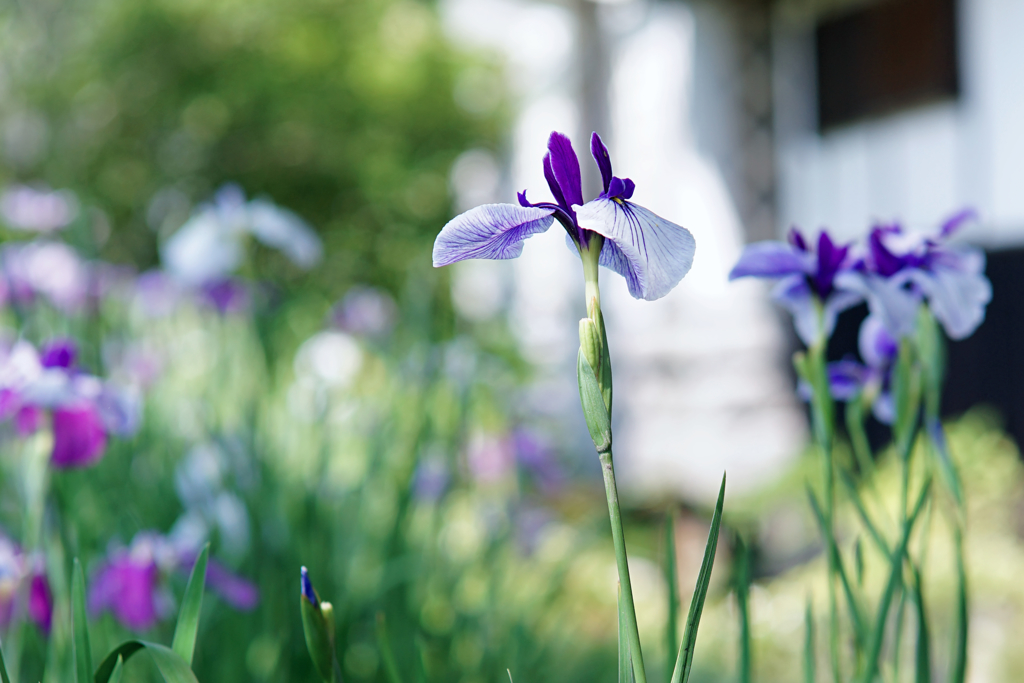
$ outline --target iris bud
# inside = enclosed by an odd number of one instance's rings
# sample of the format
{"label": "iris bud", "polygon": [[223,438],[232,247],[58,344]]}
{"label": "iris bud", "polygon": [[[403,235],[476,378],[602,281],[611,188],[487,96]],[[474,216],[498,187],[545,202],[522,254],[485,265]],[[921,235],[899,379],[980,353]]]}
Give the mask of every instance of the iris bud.
{"label": "iris bud", "polygon": [[598,328],[591,318],[582,318],[579,323],[579,329],[580,347],[583,354],[590,366],[596,373],[601,366],[600,361],[600,336]]}
{"label": "iris bud", "polygon": [[333,609],[330,603],[321,603],[309,579],[306,567],[301,567],[301,591],[300,604],[304,633],[308,651],[318,672],[325,682],[332,682],[334,656],[333,649]]}

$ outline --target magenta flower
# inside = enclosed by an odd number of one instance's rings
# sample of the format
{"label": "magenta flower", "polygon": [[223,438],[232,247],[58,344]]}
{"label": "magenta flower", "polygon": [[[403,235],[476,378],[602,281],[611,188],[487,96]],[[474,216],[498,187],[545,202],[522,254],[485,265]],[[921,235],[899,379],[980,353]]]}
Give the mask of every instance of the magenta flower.
{"label": "magenta flower", "polygon": [[45,414],[49,412],[54,441],[51,462],[57,468],[85,467],[93,464],[103,456],[110,435],[129,436],[137,429],[141,413],[141,405],[136,393],[104,382],[96,377],[79,372],[76,366],[77,348],[72,340],[57,339],[45,344],[40,354],[27,342],[17,342],[0,357],[0,419],[14,418],[19,434],[26,435],[32,433],[42,425]]}
{"label": "magenta flower", "polygon": [[53,600],[41,557],[28,557],[18,545],[0,533],[0,629],[6,630],[15,619],[27,614],[29,619],[48,635],[52,626]]}
{"label": "magenta flower", "polygon": [[[147,630],[172,613],[172,601],[164,583],[165,576],[175,572],[189,573],[198,555],[195,549],[177,546],[163,535],[151,532],[140,532],[133,540],[130,547],[114,549],[95,575],[89,590],[89,611],[94,617],[108,611],[127,628],[138,631]],[[234,574],[212,559],[207,563],[206,586],[236,609],[247,611],[255,608],[259,600],[258,591],[252,583]]]}
{"label": "magenta flower", "polygon": [[435,240],[432,263],[438,268],[466,259],[511,259],[521,255],[525,238],[547,230],[556,219],[566,230],[571,247],[582,254],[597,235],[603,239],[598,263],[624,277],[631,295],[637,299],[655,300],[665,296],[690,271],[696,244],[689,231],[656,215],[631,201],[635,186],[631,180],[614,177],[608,151],[596,133],[591,137],[591,151],[602,174],[603,192],[595,199],[584,204],[579,162],[568,137],[553,131],[548,142],[548,152],[543,159],[544,175],[555,202],[530,203],[524,191],[518,194],[519,204],[491,204],[474,208],[448,221]]}

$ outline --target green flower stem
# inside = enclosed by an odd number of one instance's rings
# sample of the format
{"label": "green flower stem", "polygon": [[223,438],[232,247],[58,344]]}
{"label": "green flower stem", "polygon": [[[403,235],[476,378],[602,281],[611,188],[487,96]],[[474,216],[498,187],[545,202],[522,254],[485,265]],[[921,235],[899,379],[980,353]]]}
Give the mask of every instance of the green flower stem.
{"label": "green flower stem", "polygon": [[838,571],[836,554],[826,550],[834,545],[834,464],[833,459],[834,407],[829,389],[827,372],[826,341],[822,340],[808,348],[807,365],[808,379],[812,385],[812,419],[814,436],[822,456],[823,470],[823,505],[824,529],[828,574],[829,622],[829,647],[832,672],[835,683],[841,683],[839,644],[839,619],[835,584]]}
{"label": "green flower stem", "polygon": [[[623,605],[622,613],[626,621],[625,625],[635,683],[646,683],[646,676],[632,591],[611,447],[610,443],[599,454],[609,513],[613,544],[617,565]],[[611,379],[609,354],[600,302],[599,277],[599,256],[604,240],[601,236],[592,235],[588,244],[583,245],[580,252],[584,271],[587,314],[599,331],[601,362],[593,368],[604,398],[605,405],[610,415],[611,405]]]}
{"label": "green flower stem", "polygon": [[599,455],[607,498],[613,543],[622,593],[624,598],[624,612],[626,619],[626,627],[634,675],[636,683],[646,683],[646,679],[635,608],[632,592],[622,523],[613,463],[612,452],[609,450]]}

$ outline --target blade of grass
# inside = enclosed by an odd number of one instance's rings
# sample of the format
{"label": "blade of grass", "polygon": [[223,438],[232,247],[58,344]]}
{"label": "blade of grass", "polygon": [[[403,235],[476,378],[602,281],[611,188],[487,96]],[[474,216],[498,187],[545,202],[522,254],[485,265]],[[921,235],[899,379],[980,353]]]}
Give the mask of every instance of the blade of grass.
{"label": "blade of grass", "polygon": [[668,646],[666,652],[667,658],[671,658],[671,653],[675,650],[678,639],[678,622],[679,602],[674,525],[674,510],[670,508],[666,513],[665,526],[665,559],[664,570],[666,584],[668,588],[667,595],[667,604],[668,614],[666,635]]}
{"label": "blade of grass", "polygon": [[952,683],[964,683],[966,676],[968,632],[969,623],[968,606],[968,589],[964,558],[962,532],[959,526],[955,526],[954,531],[957,571],[957,598],[956,639],[954,647],[954,656],[950,679]]}
{"label": "blade of grass", "polygon": [[617,601],[618,609],[618,679],[619,683],[635,683],[635,677],[632,664],[627,627],[627,617],[622,597],[621,584],[619,584]]}
{"label": "blade of grass", "polygon": [[831,555],[832,564],[835,568],[840,580],[848,606],[854,631],[855,642],[858,653],[861,651],[866,641],[866,629],[862,615],[845,570],[845,566],[840,557],[833,535],[826,533],[826,523],[824,515],[815,495],[809,486],[806,491],[813,512],[822,534],[830,542],[827,550]]}
{"label": "blade of grass", "polygon": [[209,543],[206,543],[200,552],[196,560],[188,581],[175,629],[172,642],[172,649],[188,663],[192,662],[196,642],[204,592]]}
{"label": "blade of grass", "polygon": [[383,612],[378,612],[376,620],[376,636],[378,647],[388,683],[402,683],[398,668],[397,662],[388,637],[386,625],[385,616]]}
{"label": "blade of grass", "polygon": [[123,643],[109,653],[97,669],[94,679],[94,683],[111,683],[119,664],[121,665],[138,652],[145,650],[149,653],[165,683],[199,683],[189,665],[180,655],[170,648],[160,644],[138,640],[131,640]]}
{"label": "blade of grass", "polygon": [[891,552],[885,540],[869,516],[858,491],[856,484],[848,474],[844,472],[840,478],[844,485],[850,498],[853,502],[855,507],[862,522],[880,551],[884,554],[887,559],[891,559]]}
{"label": "blade of grass", "polygon": [[811,600],[808,598],[805,611],[805,629],[804,652],[804,675],[805,683],[815,683],[816,679],[815,638],[815,633]]}
{"label": "blade of grass", "polygon": [[739,677],[740,683],[750,683],[752,679],[752,662],[749,605],[750,569],[750,549],[744,542],[741,536],[737,535],[736,554],[736,583],[735,587],[740,624],[740,646]]}
{"label": "blade of grass", "polygon": [[76,557],[74,563],[71,594],[72,602],[72,645],[75,663],[76,679],[78,683],[88,683],[92,678],[92,656],[87,623],[84,573],[80,562]]}
{"label": "blade of grass", "polygon": [[0,647],[0,682],[5,683],[10,683],[10,679],[6,667],[6,663],[3,656],[2,647]]}
{"label": "blade of grass", "polygon": [[670,683],[686,683],[693,663],[694,647],[700,620],[709,585],[717,547],[723,507],[726,482],[726,478],[724,474],[712,521],[707,543],[701,567],[698,576],[676,662]]}
{"label": "blade of grass", "polygon": [[109,679],[109,683],[120,683],[123,671],[123,659],[119,656]]}
{"label": "blade of grass", "polygon": [[871,683],[877,673],[889,610],[895,592],[901,580],[903,561],[914,524],[926,501],[931,487],[931,482],[929,478],[923,487],[912,512],[904,526],[900,543],[890,562],[890,574],[886,589],[880,602],[863,675],[859,680],[863,683]]}
{"label": "blade of grass", "polygon": [[915,668],[916,672],[915,683],[931,683],[932,679],[931,674],[930,636],[922,585],[922,577],[917,568],[912,567],[914,582],[913,587],[914,593],[913,597],[916,607],[918,626],[918,636],[916,650],[916,661]]}

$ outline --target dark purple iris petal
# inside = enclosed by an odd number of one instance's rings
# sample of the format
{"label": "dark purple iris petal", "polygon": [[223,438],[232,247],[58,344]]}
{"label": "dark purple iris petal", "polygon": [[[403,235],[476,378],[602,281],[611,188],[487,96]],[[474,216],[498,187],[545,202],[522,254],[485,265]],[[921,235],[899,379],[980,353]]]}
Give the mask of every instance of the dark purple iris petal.
{"label": "dark purple iris petal", "polygon": [[[567,202],[554,173],[550,154],[545,154],[543,161],[543,165],[544,175],[546,180],[558,206],[571,215],[575,215]],[[525,201],[525,191],[522,198]],[[530,206],[528,203],[523,206]]]}
{"label": "dark purple iris petal", "polygon": [[603,191],[607,193],[613,177],[612,168],[609,155],[606,147],[598,134],[594,132],[591,139],[591,152],[600,170],[602,177],[602,183]]}
{"label": "dark purple iris petal", "polygon": [[835,277],[846,258],[850,246],[837,247],[826,232],[822,231],[819,237],[817,254],[818,260],[817,272],[811,278],[813,287],[818,295],[824,300],[832,291]]}
{"label": "dark purple iris petal", "polygon": [[40,361],[43,367],[72,369],[74,367],[77,355],[77,346],[73,340],[66,338],[56,338],[48,342],[43,346]]}
{"label": "dark purple iris petal", "polygon": [[48,636],[51,630],[53,610],[53,598],[49,584],[45,575],[41,573],[36,573],[31,577],[28,612],[30,617]]}
{"label": "dark purple iris petal", "polygon": [[792,227],[788,235],[788,242],[801,251],[808,252],[809,250],[806,240],[800,232],[794,227]]}
{"label": "dark purple iris petal", "polygon": [[890,228],[875,227],[869,235],[869,248],[875,271],[883,277],[890,277],[907,265],[904,259],[892,253],[885,245],[882,238],[887,232],[891,232]]}
{"label": "dark purple iris petal", "polygon": [[107,442],[107,437],[100,415],[92,405],[83,405],[78,407],[59,408],[53,411],[52,419],[53,435],[53,446],[51,461],[54,467],[63,468],[83,467],[93,464],[103,455]]}
{"label": "dark purple iris petal", "polygon": [[308,572],[307,568],[303,566],[301,569],[301,595],[315,607],[319,607],[320,602],[317,594],[316,593],[308,576]]}
{"label": "dark purple iris petal", "polygon": [[942,226],[940,232],[940,237],[944,239],[949,237],[963,226],[968,221],[977,219],[977,212],[972,208],[967,208],[955,214],[945,221]]}
{"label": "dark purple iris petal", "polygon": [[[562,201],[566,204],[565,208],[570,208],[575,205],[583,205],[581,174],[579,162],[568,137],[560,133],[552,132],[548,142],[548,146],[550,161],[546,161],[546,166],[550,165],[551,174],[560,190]],[[552,184],[546,167],[545,174],[550,186]]]}

